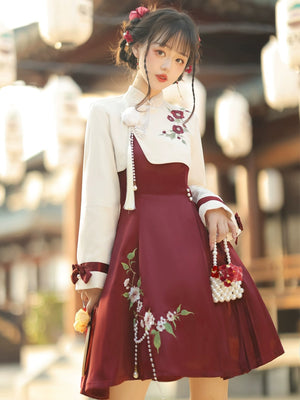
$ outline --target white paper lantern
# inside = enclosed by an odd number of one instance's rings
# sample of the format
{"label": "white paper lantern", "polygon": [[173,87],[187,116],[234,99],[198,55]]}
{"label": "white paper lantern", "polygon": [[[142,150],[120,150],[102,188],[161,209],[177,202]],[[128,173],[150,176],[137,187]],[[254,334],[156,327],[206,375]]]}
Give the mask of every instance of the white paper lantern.
{"label": "white paper lantern", "polygon": [[0,107],[1,111],[0,116],[0,180],[7,184],[16,184],[20,182],[25,172],[25,165],[23,159],[23,124],[21,106],[19,100],[20,90],[22,89],[19,85],[3,87],[0,91]]}
{"label": "white paper lantern", "polygon": [[284,203],[284,191],[282,175],[279,171],[275,169],[269,168],[270,169],[261,170],[258,175],[258,195],[259,205],[262,211],[269,212],[275,212],[279,211],[282,207]]}
{"label": "white paper lantern", "polygon": [[92,33],[93,25],[93,0],[38,0],[41,2],[40,7],[41,10],[39,22],[39,28],[41,36],[46,43],[58,49],[66,49],[75,47],[82,44],[88,40]]}
{"label": "white paper lantern", "polygon": [[2,207],[5,202],[6,194],[6,190],[4,185],[0,184],[0,207]]}
{"label": "white paper lantern", "polygon": [[10,84],[16,80],[16,51],[14,33],[10,30],[0,23],[0,87]]}
{"label": "white paper lantern", "polygon": [[274,109],[281,110],[290,107],[296,107],[298,104],[298,79],[297,72],[292,69],[282,61],[279,52],[277,38],[271,35],[269,42],[263,47],[261,54],[261,60],[263,84],[265,99],[267,104]]}
{"label": "white paper lantern", "polygon": [[79,162],[81,157],[81,152],[84,136],[84,122],[80,115],[78,106],[81,95],[81,91],[78,85],[69,76],[63,76],[59,77],[51,77],[44,90],[45,102],[45,107],[47,111],[47,118],[46,139],[47,141],[45,155],[45,165],[49,170],[65,165],[75,164]]}
{"label": "white paper lantern", "polygon": [[222,150],[226,156],[233,158],[246,156],[251,151],[252,145],[252,128],[251,117],[249,113],[249,107],[247,99],[240,94],[231,90],[226,90],[222,96],[220,96],[216,103],[215,114],[215,121],[216,137],[217,143],[221,146]]}
{"label": "white paper lantern", "polygon": [[293,69],[300,69],[300,0],[279,0],[276,4],[276,28],[280,55],[283,61]]}
{"label": "white paper lantern", "polygon": [[[193,107],[192,85],[192,78],[185,74],[182,80],[175,84],[168,86],[164,91],[164,97],[166,101],[172,104],[178,105],[191,111]],[[194,82],[195,98],[195,114],[197,115],[199,122],[199,130],[202,137],[205,131],[206,119],[206,90],[202,83],[197,79],[195,78]]]}

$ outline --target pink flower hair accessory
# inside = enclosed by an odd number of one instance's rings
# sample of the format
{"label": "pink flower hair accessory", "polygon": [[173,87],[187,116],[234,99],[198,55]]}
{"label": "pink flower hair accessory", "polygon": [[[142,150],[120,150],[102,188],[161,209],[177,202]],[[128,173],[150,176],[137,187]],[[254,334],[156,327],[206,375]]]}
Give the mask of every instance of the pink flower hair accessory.
{"label": "pink flower hair accessory", "polygon": [[189,66],[185,68],[185,72],[189,74],[192,72],[193,68],[192,64],[191,66],[190,64]]}
{"label": "pink flower hair accessory", "polygon": [[129,15],[129,19],[130,21],[134,19],[141,19],[145,14],[149,13],[150,10],[148,8],[141,6],[139,7],[138,7],[134,10],[131,11]]}
{"label": "pink flower hair accessory", "polygon": [[126,40],[127,44],[131,43],[133,42],[133,38],[130,32],[127,30],[127,31],[123,33],[123,38]]}

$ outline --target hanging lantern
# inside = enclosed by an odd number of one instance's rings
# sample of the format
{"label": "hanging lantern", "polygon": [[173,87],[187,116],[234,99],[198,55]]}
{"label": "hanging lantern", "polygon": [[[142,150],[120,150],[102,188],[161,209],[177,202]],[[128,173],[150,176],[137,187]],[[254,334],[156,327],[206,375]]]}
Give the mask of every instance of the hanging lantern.
{"label": "hanging lantern", "polygon": [[10,84],[16,80],[16,53],[14,33],[10,30],[0,23],[0,87]]}
{"label": "hanging lantern", "polygon": [[280,55],[284,63],[286,63],[291,68],[296,69],[300,69],[300,0],[279,0],[276,4],[276,28]]}
{"label": "hanging lantern", "polygon": [[240,94],[231,90],[227,90],[216,102],[215,115],[215,121],[216,137],[217,143],[221,146],[222,150],[226,156],[233,158],[246,156],[251,151],[252,145],[252,128],[251,117],[249,113],[249,107],[247,99]]}
{"label": "hanging lantern", "polygon": [[41,12],[40,16],[39,25],[40,35],[46,43],[58,49],[68,49],[73,48],[82,44],[88,40],[92,33],[93,25],[93,0],[40,0],[41,3],[40,8]]}
{"label": "hanging lantern", "polygon": [[270,169],[261,170],[258,175],[258,195],[259,205],[262,211],[269,212],[275,212],[279,211],[282,207],[284,203],[284,191],[282,175],[279,171],[275,169],[269,168]]}
{"label": "hanging lantern", "polygon": [[16,184],[20,182],[25,172],[25,165],[23,159],[23,125],[21,107],[19,100],[20,89],[19,85],[3,87],[0,91],[0,107],[1,111],[0,118],[0,180],[7,184]]}
{"label": "hanging lantern", "polygon": [[[189,76],[184,76],[182,80],[178,82],[178,84],[169,85],[164,91],[164,97],[166,101],[172,104],[178,105],[183,108],[187,109],[191,111],[193,107],[192,84],[192,78]],[[199,122],[199,130],[202,137],[205,131],[206,117],[206,90],[202,83],[198,79],[194,78],[195,102],[195,114],[197,115]]]}
{"label": "hanging lantern", "polygon": [[296,107],[298,104],[298,77],[296,72],[288,67],[281,59],[279,52],[277,38],[271,35],[269,42],[263,47],[261,54],[262,75],[264,92],[266,103],[273,108],[279,110],[290,107]]}
{"label": "hanging lantern", "polygon": [[44,92],[45,99],[48,119],[47,124],[47,142],[45,154],[45,167],[51,170],[64,165],[71,165],[79,163],[81,159],[82,146],[84,137],[84,122],[80,115],[78,107],[81,95],[81,91],[78,85],[69,76],[63,76],[59,77],[52,77],[45,87]]}
{"label": "hanging lantern", "polygon": [[2,207],[4,205],[6,196],[6,190],[4,185],[0,184],[0,207]]}

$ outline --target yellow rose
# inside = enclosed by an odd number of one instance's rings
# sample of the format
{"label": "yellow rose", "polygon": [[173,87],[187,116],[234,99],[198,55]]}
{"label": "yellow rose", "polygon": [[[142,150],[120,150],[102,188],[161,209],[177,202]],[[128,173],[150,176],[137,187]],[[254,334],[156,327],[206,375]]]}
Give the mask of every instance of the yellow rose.
{"label": "yellow rose", "polygon": [[90,316],[85,310],[81,309],[76,313],[75,317],[75,321],[73,325],[75,331],[82,333],[85,333],[90,320]]}

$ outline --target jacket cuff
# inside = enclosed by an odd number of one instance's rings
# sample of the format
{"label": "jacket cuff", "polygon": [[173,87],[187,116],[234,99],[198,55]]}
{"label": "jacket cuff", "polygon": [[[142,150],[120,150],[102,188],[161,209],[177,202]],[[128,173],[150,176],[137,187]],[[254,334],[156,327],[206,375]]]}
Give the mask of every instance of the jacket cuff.
{"label": "jacket cuff", "polygon": [[91,274],[90,278],[86,284],[83,280],[84,279],[79,278],[75,285],[75,290],[84,290],[88,289],[97,288],[102,289],[104,286],[107,275],[107,273],[103,272],[96,271],[92,271]]}
{"label": "jacket cuff", "polygon": [[[92,276],[95,272],[99,273],[103,273],[106,275],[108,271],[108,265],[100,262],[85,262],[87,263],[77,264],[73,264],[72,266],[72,270],[71,279],[74,284],[78,284],[77,283],[80,279],[84,284],[88,284]],[[93,278],[93,281],[95,285],[95,278]],[[98,287],[97,285],[94,287]]]}

